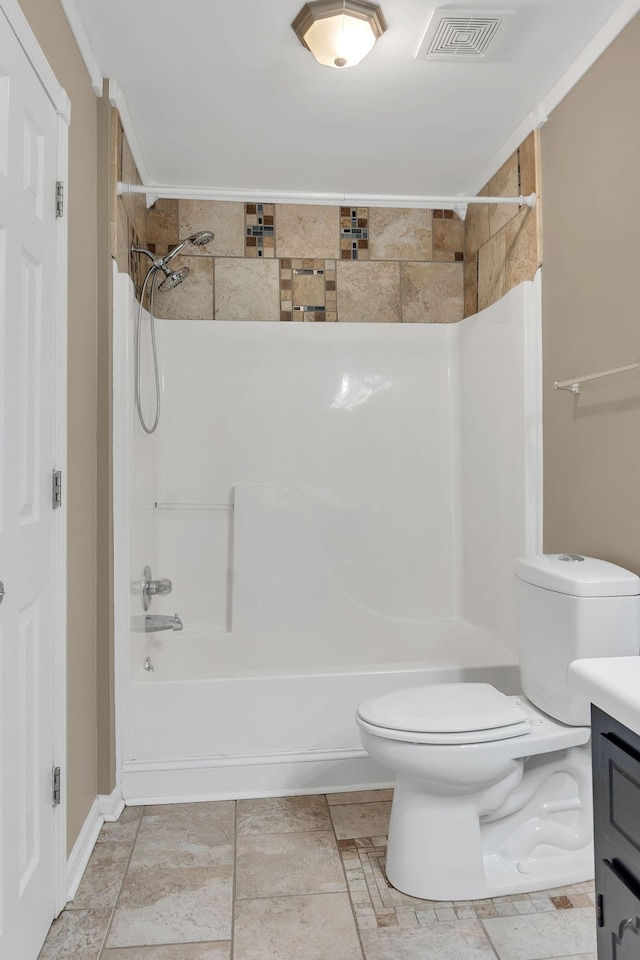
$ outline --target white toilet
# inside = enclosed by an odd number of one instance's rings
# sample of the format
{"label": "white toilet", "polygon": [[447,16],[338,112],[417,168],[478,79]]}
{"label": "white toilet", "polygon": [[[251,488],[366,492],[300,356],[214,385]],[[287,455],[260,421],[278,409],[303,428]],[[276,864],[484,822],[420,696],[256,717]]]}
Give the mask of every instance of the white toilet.
{"label": "white toilet", "polygon": [[435,900],[468,900],[547,889],[593,878],[590,705],[567,688],[567,666],[576,658],[637,655],[640,650],[640,577],[605,561],[573,555],[540,555],[516,560],[516,615],[522,696],[507,696],[485,683],[436,684],[387,694],[361,703],[356,716],[364,746],[371,756],[395,773],[395,789],[389,832],[386,871],[390,884],[413,897]]}

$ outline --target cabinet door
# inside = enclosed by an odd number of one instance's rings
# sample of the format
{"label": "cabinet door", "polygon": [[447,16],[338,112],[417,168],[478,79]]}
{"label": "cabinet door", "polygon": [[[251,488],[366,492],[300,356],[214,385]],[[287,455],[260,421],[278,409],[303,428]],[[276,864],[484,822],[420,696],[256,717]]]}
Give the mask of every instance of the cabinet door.
{"label": "cabinet door", "polygon": [[599,906],[598,939],[598,960],[638,960],[640,956],[640,737],[594,707],[592,732],[594,789],[596,884]]}
{"label": "cabinet door", "polygon": [[622,866],[626,873],[640,879],[640,738],[616,721],[594,708],[592,737],[595,822],[596,875],[600,860],[607,860]]}
{"label": "cabinet door", "polygon": [[602,904],[602,926],[599,939],[599,960],[636,960],[640,955],[640,891],[633,878],[623,875],[615,865],[606,860],[602,864],[601,882]]}

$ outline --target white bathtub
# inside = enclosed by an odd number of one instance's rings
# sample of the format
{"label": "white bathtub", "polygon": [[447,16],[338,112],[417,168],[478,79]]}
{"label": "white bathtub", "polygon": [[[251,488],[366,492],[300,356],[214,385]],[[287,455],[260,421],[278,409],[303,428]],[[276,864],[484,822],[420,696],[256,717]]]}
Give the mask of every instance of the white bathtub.
{"label": "white bathtub", "polygon": [[151,653],[154,672],[145,672],[141,659],[131,693],[129,760],[123,764],[123,791],[128,803],[314,793],[390,785],[390,774],[369,758],[361,747],[353,713],[364,698],[392,690],[429,683],[476,680],[490,682],[509,694],[519,689],[516,657],[485,630],[458,620],[423,624],[419,632],[394,644],[395,662],[389,662],[389,649],[371,647],[366,665],[349,662],[355,653],[333,649],[333,666],[323,666],[306,651],[307,664],[300,662],[303,653],[283,650],[282,662],[298,666],[273,665],[266,649],[263,663],[248,668],[232,635],[165,634],[158,638]]}

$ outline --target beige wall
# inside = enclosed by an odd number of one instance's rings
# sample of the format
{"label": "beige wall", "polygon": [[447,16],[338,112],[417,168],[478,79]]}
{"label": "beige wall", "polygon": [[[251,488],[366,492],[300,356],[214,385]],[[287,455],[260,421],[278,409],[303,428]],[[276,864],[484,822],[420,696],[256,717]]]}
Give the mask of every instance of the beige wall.
{"label": "beige wall", "polygon": [[580,397],[553,389],[553,382],[629,363],[640,356],[640,325],[637,290],[640,259],[637,238],[637,179],[640,138],[638,91],[640,87],[640,17],[636,17],[552,114],[541,135],[542,171],[545,197],[543,286],[545,551],[575,551],[602,557],[640,572],[640,370],[584,385]]}
{"label": "beige wall", "polygon": [[66,482],[68,529],[68,843],[71,850],[97,793],[96,621],[97,505],[97,340],[98,330],[97,261],[97,101],[76,45],[58,0],[20,0],[21,6],[60,83],[64,86],[72,102],[68,196],[69,240],[68,385],[68,468]]}

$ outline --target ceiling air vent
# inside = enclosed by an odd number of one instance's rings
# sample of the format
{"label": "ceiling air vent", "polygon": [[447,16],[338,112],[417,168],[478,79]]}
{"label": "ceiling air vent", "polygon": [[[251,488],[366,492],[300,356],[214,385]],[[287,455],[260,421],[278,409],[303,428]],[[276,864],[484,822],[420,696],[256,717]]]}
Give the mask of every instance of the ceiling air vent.
{"label": "ceiling air vent", "polygon": [[487,60],[492,56],[499,42],[503,37],[510,19],[515,15],[512,11],[491,11],[485,12],[446,8],[434,10],[416,55],[416,59],[433,60]]}

